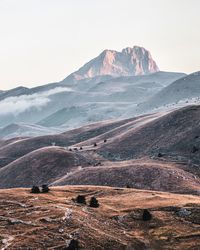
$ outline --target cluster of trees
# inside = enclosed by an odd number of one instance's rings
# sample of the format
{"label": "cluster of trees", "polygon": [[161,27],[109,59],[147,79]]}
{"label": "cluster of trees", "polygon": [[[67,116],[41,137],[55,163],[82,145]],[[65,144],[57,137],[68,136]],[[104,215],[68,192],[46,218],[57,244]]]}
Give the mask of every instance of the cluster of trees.
{"label": "cluster of trees", "polygon": [[[69,148],[69,151],[73,151],[74,149],[74,151],[83,150],[83,148],[81,145],[79,149],[76,147],[72,149],[73,148]],[[97,147],[97,143],[95,142],[93,145],[93,147]],[[107,139],[103,139],[105,140],[102,142],[106,143],[107,141]]]}
{"label": "cluster of trees", "polygon": [[48,193],[50,189],[49,189],[48,185],[44,184],[44,186],[43,184],[40,190],[40,187],[36,186],[33,186],[31,190],[31,193],[42,193],[40,192],[44,193]]}
{"label": "cluster of trees", "polygon": [[[88,205],[87,204],[86,199],[84,195],[78,195],[74,201],[80,204]],[[99,203],[97,199],[95,197],[91,197],[90,201],[89,202],[89,206],[94,208],[98,208],[99,207]]]}

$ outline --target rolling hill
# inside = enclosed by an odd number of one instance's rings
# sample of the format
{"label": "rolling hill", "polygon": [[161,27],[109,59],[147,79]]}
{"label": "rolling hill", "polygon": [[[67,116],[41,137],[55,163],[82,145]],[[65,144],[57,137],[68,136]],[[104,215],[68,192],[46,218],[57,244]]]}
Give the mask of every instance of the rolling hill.
{"label": "rolling hill", "polygon": [[148,100],[146,102],[139,104],[137,108],[136,109],[138,113],[147,112],[148,112],[154,109],[159,109],[163,108],[168,105],[171,104],[177,105],[179,102],[183,101],[187,102],[191,100],[192,98],[196,98],[199,99],[200,97],[200,72],[196,72],[189,75],[183,77],[175,81],[164,88],[157,93]]}
{"label": "rolling hill", "polygon": [[54,147],[46,148],[39,149],[28,154],[16,160],[4,167],[0,169],[0,188],[11,187],[25,187],[35,185],[41,185],[45,183],[48,184],[52,182],[58,178],[68,174],[72,171],[74,171],[80,168],[88,165],[88,159],[81,155],[74,152],[69,152],[62,148]]}
{"label": "rolling hill", "polygon": [[[188,193],[199,194],[199,180],[200,174],[199,167],[200,141],[200,132],[199,128],[200,118],[200,106],[194,105],[182,108],[164,112],[141,116],[129,119],[116,121],[117,120],[96,123],[59,134],[55,135],[18,139],[5,142],[1,142],[0,153],[1,166],[0,173],[1,187],[31,186],[34,181],[37,183],[45,182],[58,185],[73,184],[107,185],[124,187],[128,184],[136,188]],[[73,163],[65,163],[71,156],[80,158],[78,166],[73,167],[73,171],[67,166],[74,166]],[[27,178],[33,172],[37,172],[36,177],[31,180]],[[61,169],[57,172],[51,172],[58,168]],[[83,167],[83,169],[77,168],[79,166]]]}

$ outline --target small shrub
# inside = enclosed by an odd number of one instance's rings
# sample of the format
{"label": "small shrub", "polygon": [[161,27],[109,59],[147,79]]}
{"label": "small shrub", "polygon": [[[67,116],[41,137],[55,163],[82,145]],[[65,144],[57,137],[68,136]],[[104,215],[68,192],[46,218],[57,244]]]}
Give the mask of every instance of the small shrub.
{"label": "small shrub", "polygon": [[128,184],[127,183],[126,188],[130,188],[132,187]]}
{"label": "small shrub", "polygon": [[159,152],[158,155],[158,157],[163,157],[163,154]]}
{"label": "small shrub", "polygon": [[191,153],[196,153],[198,151],[200,151],[198,150],[200,149],[195,146],[194,145],[191,151]]}
{"label": "small shrub", "polygon": [[91,197],[89,206],[94,208],[98,208],[99,206],[98,200],[94,197]]}
{"label": "small shrub", "polygon": [[75,200],[77,203],[82,204],[86,204],[86,199],[84,195],[78,195]]}
{"label": "small shrub", "polygon": [[144,208],[142,217],[143,221],[148,221],[152,219],[152,216],[150,212],[146,209],[145,210]]}
{"label": "small shrub", "polygon": [[94,143],[94,147],[97,147],[97,143]]}
{"label": "small shrub", "polygon": [[104,143],[108,142],[107,141],[107,139],[104,139]]}
{"label": "small shrub", "polygon": [[80,147],[80,151],[81,150],[84,148]]}
{"label": "small shrub", "polygon": [[70,151],[72,151],[71,147],[69,150]]}
{"label": "small shrub", "polygon": [[78,250],[79,249],[79,245],[78,240],[73,239],[71,240],[70,241],[68,247],[65,249],[70,250]]}
{"label": "small shrub", "polygon": [[49,189],[48,185],[44,184],[43,186],[42,184],[42,192],[44,193],[48,193],[50,189]]}
{"label": "small shrub", "polygon": [[31,190],[31,193],[40,193],[40,188],[37,186],[33,186]]}

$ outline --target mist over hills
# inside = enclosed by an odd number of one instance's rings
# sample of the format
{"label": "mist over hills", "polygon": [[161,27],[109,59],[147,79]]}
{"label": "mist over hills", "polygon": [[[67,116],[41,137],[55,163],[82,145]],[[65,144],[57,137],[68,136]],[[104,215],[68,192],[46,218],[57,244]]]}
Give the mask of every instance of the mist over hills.
{"label": "mist over hills", "polygon": [[[160,71],[149,51],[141,47],[135,46],[132,48],[126,48],[119,52],[111,50],[104,50],[101,54],[67,77],[62,81],[32,88],[19,87],[11,90],[0,92],[0,138],[11,138],[17,136],[31,136],[40,135],[53,134],[56,130],[60,132],[79,127],[94,122],[111,119],[122,119],[127,118],[139,113],[136,109],[140,103],[147,102],[166,87],[175,81],[185,76],[185,73],[164,72]],[[22,124],[26,124],[26,127]],[[15,130],[9,128],[15,128]]]}

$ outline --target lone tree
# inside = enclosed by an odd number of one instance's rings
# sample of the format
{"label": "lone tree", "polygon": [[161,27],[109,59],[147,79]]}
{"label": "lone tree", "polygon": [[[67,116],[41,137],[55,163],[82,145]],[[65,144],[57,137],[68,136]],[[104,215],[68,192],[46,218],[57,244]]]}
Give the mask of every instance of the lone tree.
{"label": "lone tree", "polygon": [[42,184],[42,192],[44,193],[48,193],[50,189],[49,189],[48,185],[44,184],[43,186]]}
{"label": "lone tree", "polygon": [[31,190],[31,193],[40,193],[40,188],[37,186],[33,186]]}
{"label": "lone tree", "polygon": [[82,204],[86,204],[86,199],[84,195],[78,195],[76,198],[76,202]]}
{"label": "lone tree", "polygon": [[152,219],[152,216],[150,212],[146,209],[145,210],[144,208],[142,217],[143,221],[148,221]]}
{"label": "lone tree", "polygon": [[71,240],[70,241],[68,247],[65,249],[70,250],[78,250],[79,249],[79,245],[78,240],[73,239]]}
{"label": "lone tree", "polygon": [[94,197],[91,197],[89,206],[94,208],[98,208],[99,206],[98,200]]}

